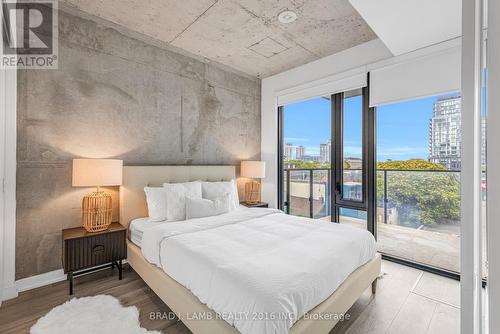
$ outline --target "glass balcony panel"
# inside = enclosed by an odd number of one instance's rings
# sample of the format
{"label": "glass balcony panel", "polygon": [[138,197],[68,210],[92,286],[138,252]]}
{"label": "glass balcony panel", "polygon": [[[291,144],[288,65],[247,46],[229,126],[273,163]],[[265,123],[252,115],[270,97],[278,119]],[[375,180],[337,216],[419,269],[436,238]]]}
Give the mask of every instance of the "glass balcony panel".
{"label": "glass balcony panel", "polygon": [[386,223],[386,219],[388,211],[387,206],[383,206],[386,199],[385,182],[386,171],[378,170],[376,176],[377,177],[376,184],[376,192],[377,190],[376,199],[376,203],[377,207],[376,212],[376,221],[378,225]]}
{"label": "glass balcony panel", "polygon": [[[387,171],[387,185],[385,190],[387,193],[387,200],[386,216],[382,215],[383,223],[378,223],[378,247],[381,252],[417,262],[453,271],[459,272],[460,228],[460,173],[451,171]],[[384,211],[383,200],[377,198],[378,207],[377,212]],[[383,176],[379,171],[377,185],[384,185]],[[377,196],[383,196],[384,190],[378,189]]]}
{"label": "glass balcony panel", "polygon": [[313,213],[313,217],[316,218],[330,217],[331,213],[330,188],[330,170],[313,170],[313,192],[312,197]]}
{"label": "glass balcony panel", "polygon": [[363,197],[362,188],[362,170],[345,170],[344,168],[343,175],[343,198],[356,201],[363,201],[362,195]]}
{"label": "glass balcony panel", "polygon": [[[390,255],[452,271],[459,271],[460,223],[460,172],[452,171],[418,171],[377,170],[377,209],[376,213],[379,251]],[[311,214],[311,202],[313,217],[329,221],[332,213],[330,205],[331,201],[329,191],[330,187],[329,170],[312,170],[312,179],[310,178],[311,170],[290,170],[290,214],[307,217]],[[340,208],[340,223],[363,229],[367,228],[365,211],[346,208]]]}
{"label": "glass balcony panel", "polygon": [[309,217],[310,213],[310,204],[309,200],[310,196],[310,170],[290,170],[290,214],[297,216]]}
{"label": "glass balcony panel", "polygon": [[366,211],[357,210],[348,208],[341,208],[339,214],[339,220],[341,224],[345,224],[354,227],[366,230],[367,226],[367,216]]}
{"label": "glass balcony panel", "polygon": [[287,203],[287,192],[288,194],[287,184],[288,172],[285,170],[283,173],[283,188],[282,186],[283,192],[282,196],[283,202],[283,208],[284,212],[289,212],[288,207],[289,207],[289,203]]}

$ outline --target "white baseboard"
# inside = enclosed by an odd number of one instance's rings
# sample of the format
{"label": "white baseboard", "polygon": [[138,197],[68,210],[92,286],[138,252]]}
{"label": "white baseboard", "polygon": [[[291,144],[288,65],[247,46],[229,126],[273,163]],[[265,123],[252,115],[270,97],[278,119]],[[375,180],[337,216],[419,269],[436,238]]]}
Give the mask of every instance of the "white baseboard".
{"label": "white baseboard", "polygon": [[66,276],[62,269],[53,271],[33,276],[21,279],[16,281],[16,287],[18,292],[22,292],[40,287],[51,284],[66,280]]}
{"label": "white baseboard", "polygon": [[12,286],[6,286],[4,287],[1,295],[0,302],[0,304],[2,300],[4,301],[10,299],[16,298],[18,296],[18,292],[16,286],[14,285],[10,285]]}
{"label": "white baseboard", "polygon": [[16,281],[15,284],[8,287],[4,287],[2,294],[3,301],[9,300],[17,297],[19,292],[21,292],[29,290],[47,285],[65,280],[66,276],[62,269],[53,271],[21,279]]}
{"label": "white baseboard", "polygon": [[[48,285],[66,280],[67,276],[62,269],[58,269],[53,271],[29,277],[18,280],[15,282],[15,286],[10,287],[10,289],[4,288],[3,296],[5,300],[11,299],[17,297],[18,293],[41,287]],[[127,264],[127,260],[123,260],[123,264]],[[104,268],[100,270],[105,270],[109,268]]]}

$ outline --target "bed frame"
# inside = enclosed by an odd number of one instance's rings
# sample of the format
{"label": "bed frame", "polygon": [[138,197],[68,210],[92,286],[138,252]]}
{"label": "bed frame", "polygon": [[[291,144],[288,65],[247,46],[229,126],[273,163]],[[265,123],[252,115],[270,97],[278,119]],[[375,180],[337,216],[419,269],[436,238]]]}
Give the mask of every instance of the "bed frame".
{"label": "bed frame", "polygon": [[[215,312],[202,303],[187,289],[178,283],[162,270],[148,262],[143,256],[140,248],[131,242],[127,240],[127,259],[129,264],[141,277],[148,285],[169,307],[192,332],[198,334],[235,334],[239,332],[223,319],[217,318]],[[147,216],[146,202],[143,187],[150,185],[160,185],[165,182],[183,182],[196,180],[219,181],[235,179],[235,166],[128,166],[123,168],[123,184],[120,190],[120,223],[127,227],[132,219]],[[381,269],[381,258],[378,253],[373,259],[350,274],[346,280],[324,301],[309,312],[311,316],[307,319],[301,318],[291,327],[290,334],[307,333],[328,333],[339,320],[335,317],[328,320],[314,320],[315,316],[330,315],[334,314],[338,315],[346,313],[367,288],[372,287],[372,293],[376,292],[377,279]],[[194,319],[193,314],[205,314],[206,320]]]}

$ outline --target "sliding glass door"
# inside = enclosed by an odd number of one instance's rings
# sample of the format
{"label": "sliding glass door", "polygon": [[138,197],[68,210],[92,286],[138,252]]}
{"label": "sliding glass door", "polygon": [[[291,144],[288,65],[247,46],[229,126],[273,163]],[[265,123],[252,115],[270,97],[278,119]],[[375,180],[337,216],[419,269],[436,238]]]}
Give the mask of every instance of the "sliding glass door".
{"label": "sliding glass door", "polygon": [[363,87],[280,107],[280,185],[281,207],[289,214],[326,220],[368,230],[377,237],[379,251],[388,259],[426,268],[455,278],[459,270],[460,244],[460,151],[461,147],[460,128],[461,99],[459,94],[450,94],[380,106],[376,109],[369,106],[369,87]]}
{"label": "sliding glass door", "polygon": [[455,93],[388,104],[377,107],[378,175],[377,179],[378,189],[377,193],[379,208],[377,212],[378,222],[378,243],[379,251],[389,256],[455,273],[460,272],[460,255],[461,221],[460,209],[461,187],[461,99],[460,93]]}
{"label": "sliding glass door", "polygon": [[368,107],[368,88],[365,87],[279,107],[280,127],[279,131],[280,195],[281,208],[289,214],[313,218],[320,218],[334,222],[348,224],[375,232],[373,214],[368,213],[369,208],[374,210],[375,205],[370,204],[374,199],[374,176],[370,182],[369,173],[373,171],[374,161],[373,153],[375,144],[374,131],[374,110]]}
{"label": "sliding glass door", "polygon": [[330,219],[331,211],[330,181],[331,157],[331,107],[329,98],[321,97],[280,107],[281,131],[280,146],[281,156],[280,160],[281,168],[281,199],[282,209],[289,214],[306,217]]}
{"label": "sliding glass door", "polygon": [[368,87],[356,89],[332,95],[332,113],[334,121],[334,130],[332,137],[335,144],[334,155],[335,166],[333,173],[334,177],[335,193],[333,204],[334,214],[333,221],[369,230],[375,233],[373,215],[368,211],[373,209],[374,194],[373,189],[374,180],[369,178],[374,167],[373,153],[375,142],[373,137],[374,129],[374,110],[368,107]]}

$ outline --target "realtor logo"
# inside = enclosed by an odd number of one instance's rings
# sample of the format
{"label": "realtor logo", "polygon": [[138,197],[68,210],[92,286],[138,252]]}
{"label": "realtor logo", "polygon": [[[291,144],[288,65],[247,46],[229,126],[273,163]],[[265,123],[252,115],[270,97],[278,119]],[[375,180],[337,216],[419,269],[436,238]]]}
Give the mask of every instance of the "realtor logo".
{"label": "realtor logo", "polygon": [[1,0],[1,21],[2,36],[0,68],[33,69],[57,69],[58,33],[58,23],[57,0]]}

